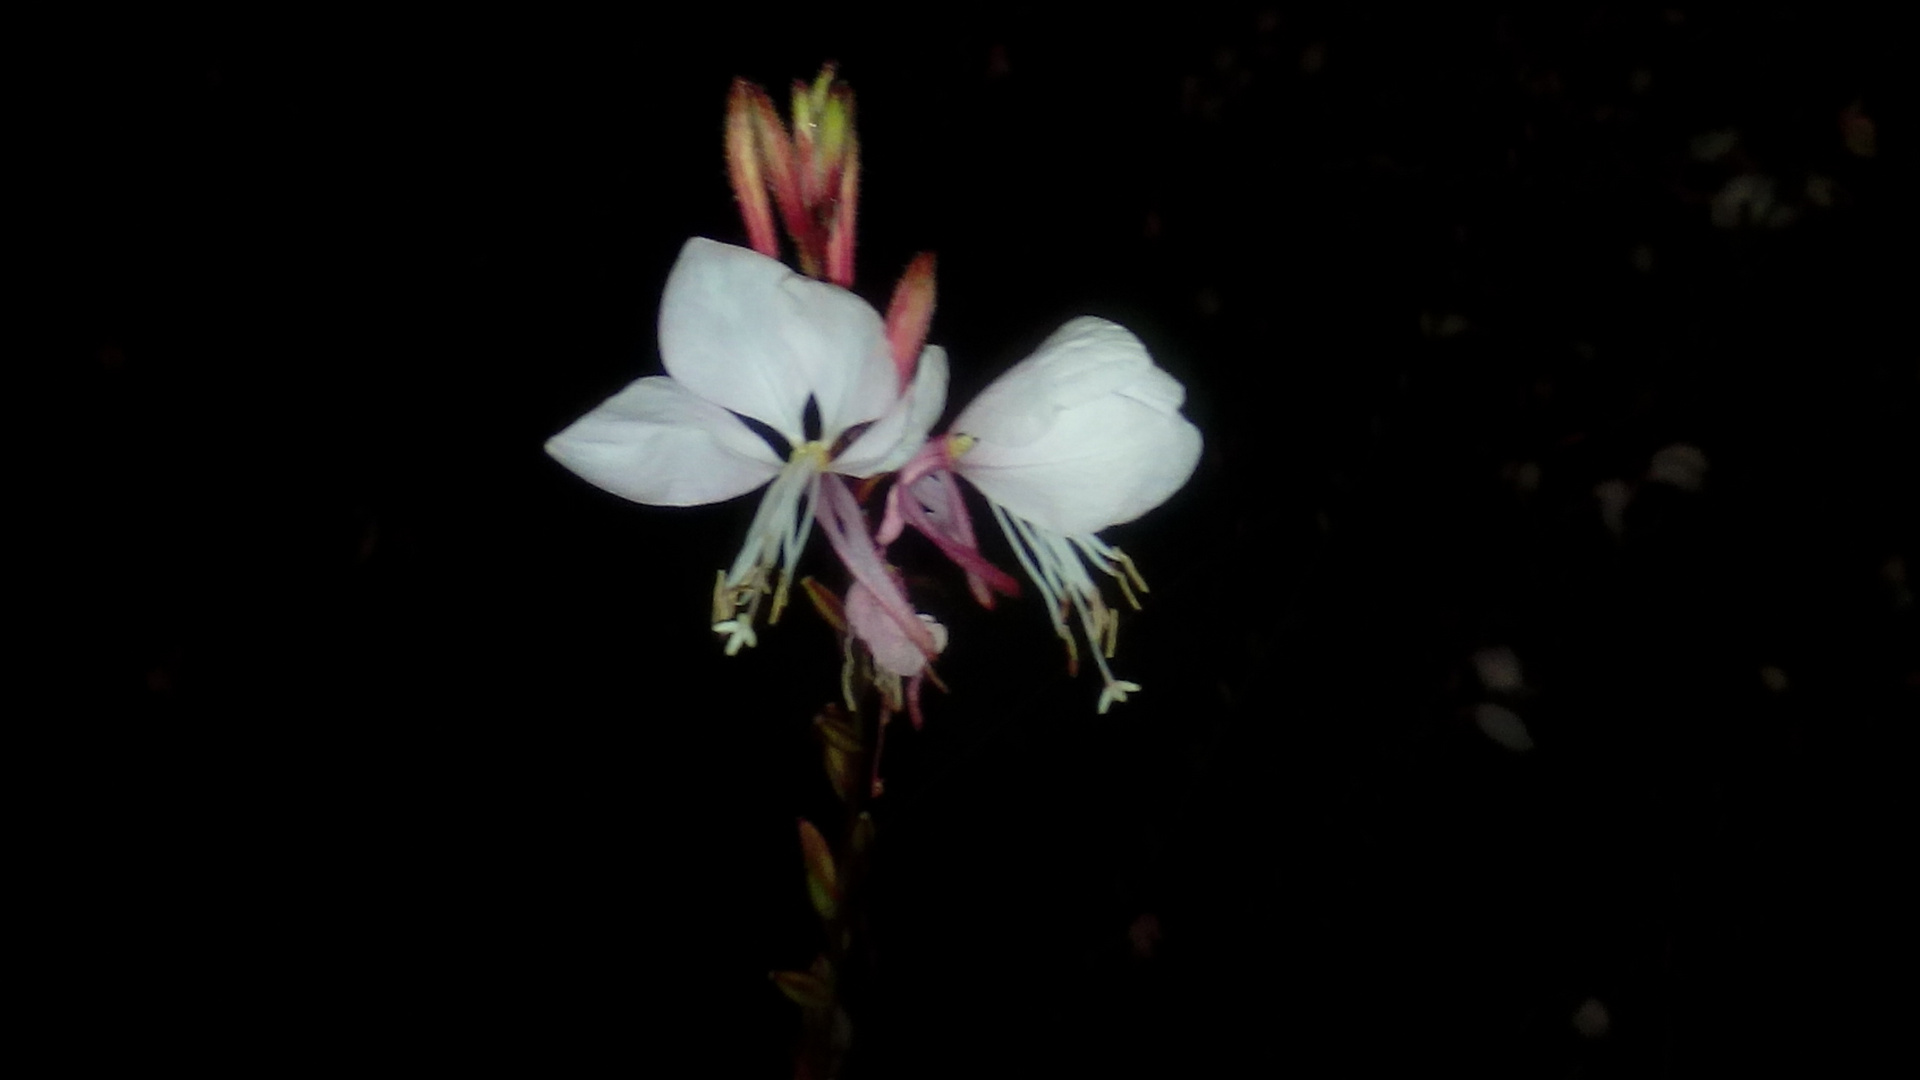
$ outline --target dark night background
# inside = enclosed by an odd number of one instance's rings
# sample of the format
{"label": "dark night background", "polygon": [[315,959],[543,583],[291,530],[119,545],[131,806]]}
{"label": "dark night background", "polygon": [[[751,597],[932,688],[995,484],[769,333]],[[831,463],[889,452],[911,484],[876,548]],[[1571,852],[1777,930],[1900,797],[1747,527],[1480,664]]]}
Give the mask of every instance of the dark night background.
{"label": "dark night background", "polygon": [[[1122,627],[1116,670],[1147,689],[1101,718],[1031,601],[973,611],[958,574],[909,543],[896,552],[954,636],[926,730],[890,742],[871,906],[874,967],[854,989],[854,1075],[1371,1075],[1408,1067],[1530,1077],[1702,1076],[1842,1066],[1912,1029],[1893,940],[1904,736],[1920,712],[1912,547],[1920,377],[1912,337],[1913,85],[1890,28],[1813,4],[1426,11],[1185,4],[1134,17],[1104,6],[1039,17],[1013,7],[760,15],[721,4],[649,19],[96,16],[62,35],[24,101],[55,132],[57,344],[88,432],[69,456],[87,507],[74,522],[82,695],[42,818],[67,965],[48,995],[77,1055],[277,1072],[290,1062],[494,1065],[515,1072],[781,1076],[797,1013],[765,980],[816,951],[792,824],[831,805],[805,725],[836,689],[836,642],[804,607],[729,660],[706,631],[711,574],[735,554],[754,500],[688,511],[638,507],[590,489],[539,452],[544,439],[630,379],[659,370],[652,323],[667,268],[690,235],[740,242],[719,145],[726,89],[737,74],[777,89],[835,57],[858,94],[866,166],[859,278],[877,305],[914,251],[940,256],[933,338],[954,360],[952,408],[1076,313],[1125,322],[1185,384],[1208,450],[1191,484],[1158,512],[1108,535],[1135,556],[1154,591]],[[1478,722],[1491,702],[1518,714],[1531,749],[1505,747]],[[1510,649],[1525,686],[1495,693],[1474,665]]]}

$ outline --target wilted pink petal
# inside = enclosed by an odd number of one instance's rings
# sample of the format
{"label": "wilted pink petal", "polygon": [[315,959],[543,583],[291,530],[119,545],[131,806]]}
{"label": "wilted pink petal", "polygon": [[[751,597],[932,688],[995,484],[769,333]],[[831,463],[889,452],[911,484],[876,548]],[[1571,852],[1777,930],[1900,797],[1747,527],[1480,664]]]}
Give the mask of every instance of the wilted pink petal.
{"label": "wilted pink petal", "polygon": [[[845,604],[846,617],[850,631],[866,645],[876,664],[887,673],[903,678],[917,678],[925,669],[929,656],[905,631],[890,609],[867,587],[856,581],[849,589]],[[917,618],[938,644],[945,631],[923,616]]]}
{"label": "wilted pink petal", "polygon": [[[831,545],[859,586],[864,586],[869,598],[908,641],[926,657],[937,655],[940,648],[929,628],[912,609],[892,573],[881,560],[857,503],[844,481],[834,474],[821,476],[819,483],[818,520]],[[848,607],[851,621],[854,590],[849,590]]]}
{"label": "wilted pink petal", "polygon": [[948,467],[947,439],[932,440],[901,469],[887,498],[886,509],[877,539],[883,544],[891,544],[910,523],[966,572],[971,594],[985,609],[994,607],[994,592],[1011,597],[1021,595],[1017,581],[981,556],[964,498]]}

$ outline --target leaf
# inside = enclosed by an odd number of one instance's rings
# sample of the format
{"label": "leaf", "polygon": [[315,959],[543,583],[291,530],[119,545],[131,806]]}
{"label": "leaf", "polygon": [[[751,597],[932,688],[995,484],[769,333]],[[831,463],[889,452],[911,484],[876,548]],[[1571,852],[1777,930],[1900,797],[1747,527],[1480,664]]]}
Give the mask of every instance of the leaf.
{"label": "leaf", "polygon": [[845,633],[847,629],[841,601],[828,589],[811,576],[807,576],[799,582],[807,596],[823,619],[838,632]]}
{"label": "leaf", "polygon": [[833,747],[850,754],[860,753],[863,748],[857,732],[837,707],[830,706],[814,717],[814,729],[825,745]]}
{"label": "leaf", "polygon": [[798,821],[803,858],[806,866],[809,894],[815,908],[824,920],[831,920],[835,917],[840,896],[836,870],[830,850],[823,836],[813,824],[803,818]]}
{"label": "leaf", "polygon": [[790,1000],[806,1009],[825,1009],[833,1004],[833,989],[830,983],[812,972],[788,971],[770,971],[770,978],[781,992]]}
{"label": "leaf", "polygon": [[855,757],[830,741],[824,748],[824,769],[837,796],[843,803],[851,804],[857,793],[857,780],[855,774]]}

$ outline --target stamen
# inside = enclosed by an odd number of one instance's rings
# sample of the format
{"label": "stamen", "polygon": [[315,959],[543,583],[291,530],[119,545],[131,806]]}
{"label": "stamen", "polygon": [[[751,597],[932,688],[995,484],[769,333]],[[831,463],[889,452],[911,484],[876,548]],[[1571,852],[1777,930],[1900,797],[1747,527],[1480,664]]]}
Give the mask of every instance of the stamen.
{"label": "stamen", "polygon": [[1108,608],[1082,562],[1090,562],[1116,580],[1132,606],[1139,606],[1128,585],[1130,578],[1144,586],[1125,555],[1089,535],[1062,539],[1007,511],[996,503],[992,507],[1021,565],[1040,589],[1057,634],[1067,643],[1070,675],[1077,673],[1076,639],[1066,625],[1069,609],[1078,612],[1085,636],[1104,683],[1098,711],[1103,714],[1114,701],[1125,701],[1127,693],[1139,691],[1139,685],[1115,678],[1106,662],[1116,649],[1119,614]]}
{"label": "stamen", "polygon": [[1134,610],[1140,610],[1141,606],[1129,585],[1129,579],[1143,593],[1150,591],[1129,557],[1117,548],[1106,545],[1093,535],[1071,538],[1094,565],[1117,581],[1125,598]]}
{"label": "stamen", "polygon": [[[1040,544],[1027,533],[1032,528],[1023,520],[1014,517],[996,503],[991,503],[992,508],[1021,566],[1040,589],[1057,634],[1067,642],[1071,666],[1074,662],[1072,637],[1064,622],[1068,604],[1062,595],[1064,591],[1050,564],[1044,573],[1034,563],[1042,549]],[[1030,546],[1034,554],[1029,554]]]}
{"label": "stamen", "polygon": [[747,540],[732,567],[715,585],[713,631],[728,634],[727,655],[758,643],[752,627],[763,596],[773,596],[768,624],[776,623],[784,610],[799,555],[810,533],[819,478],[828,461],[823,444],[813,441],[795,448],[788,462],[767,489],[748,531]]}
{"label": "stamen", "polygon": [[1138,692],[1142,689],[1138,684],[1125,681],[1110,681],[1103,690],[1098,705],[1098,713],[1104,715],[1113,702],[1125,702],[1127,693]]}
{"label": "stamen", "polygon": [[727,586],[725,570],[717,570],[712,598],[711,621],[716,624],[732,618],[736,610],[732,592]]}

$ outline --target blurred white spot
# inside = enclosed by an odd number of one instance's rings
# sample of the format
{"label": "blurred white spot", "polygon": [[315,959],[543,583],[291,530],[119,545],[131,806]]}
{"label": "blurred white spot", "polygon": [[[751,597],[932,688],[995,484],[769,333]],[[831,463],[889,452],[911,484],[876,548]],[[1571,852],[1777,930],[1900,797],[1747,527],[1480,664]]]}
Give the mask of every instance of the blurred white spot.
{"label": "blurred white spot", "polygon": [[1772,178],[1756,173],[1745,173],[1730,179],[1710,200],[1710,215],[1712,223],[1718,228],[1733,229],[1744,225],[1781,224],[1773,215],[1775,207],[1775,186]]}
{"label": "blurred white spot", "polygon": [[986,76],[990,79],[997,79],[1009,75],[1011,71],[1010,59],[1007,47],[1003,44],[996,44],[990,46],[987,62]]}
{"label": "blurred white spot", "polygon": [[1645,68],[1638,68],[1630,73],[1628,85],[1631,92],[1637,94],[1644,94],[1651,89],[1653,82],[1653,76],[1650,70]]}
{"label": "blurred white spot", "polygon": [[1595,1039],[1601,1038],[1609,1032],[1611,1023],[1609,1011],[1598,999],[1589,997],[1576,1008],[1571,1018],[1573,1026],[1577,1033],[1584,1038]]}
{"label": "blurred white spot", "polygon": [[1303,74],[1309,76],[1316,75],[1324,69],[1326,61],[1326,47],[1324,43],[1316,41],[1303,48],[1300,59],[1300,69]]}
{"label": "blurred white spot", "polygon": [[1632,267],[1641,274],[1651,274],[1654,268],[1654,254],[1650,245],[1644,244],[1638,244],[1632,250],[1629,257]]}
{"label": "blurred white spot", "polygon": [[1472,655],[1472,662],[1478,679],[1487,690],[1498,693],[1512,693],[1520,690],[1524,683],[1520,662],[1511,648],[1504,646],[1481,648]]}
{"label": "blurred white spot", "polygon": [[852,1034],[850,1017],[844,1008],[835,1005],[830,1038],[830,1044],[837,1054],[843,1054],[851,1045]]}
{"label": "blurred white spot", "polygon": [[1904,609],[1913,606],[1914,598],[1910,588],[1906,562],[1902,557],[1896,555],[1883,562],[1880,572],[1883,580],[1892,591],[1894,607]]}
{"label": "blurred white spot", "polygon": [[1875,122],[1862,112],[1860,102],[1855,102],[1841,114],[1840,119],[1843,141],[1848,151],[1859,157],[1871,158],[1877,155]]}
{"label": "blurred white spot", "polygon": [[1541,477],[1541,467],[1539,463],[1531,461],[1522,462],[1516,473],[1515,482],[1517,489],[1523,493],[1530,494],[1538,489]]}
{"label": "blurred white spot", "polygon": [[1788,688],[1789,684],[1787,676],[1783,670],[1776,666],[1768,665],[1761,668],[1759,674],[1760,680],[1765,689],[1774,694],[1784,693]]}
{"label": "blurred white spot", "polygon": [[1456,313],[1437,314],[1431,311],[1426,311],[1421,314],[1421,328],[1424,335],[1431,338],[1448,338],[1459,335],[1469,329],[1470,325],[1465,317]]}
{"label": "blurred white spot", "polygon": [[1534,743],[1524,723],[1517,713],[1501,705],[1489,702],[1483,702],[1474,706],[1473,715],[1476,724],[1483,734],[1505,749],[1516,752],[1525,752],[1534,748]]}
{"label": "blurred white spot", "polygon": [[1709,464],[1704,452],[1697,447],[1686,443],[1674,443],[1653,454],[1647,476],[1650,481],[1668,484],[1687,492],[1696,492],[1702,489]]}
{"label": "blurred white spot", "polygon": [[1128,931],[1131,946],[1135,957],[1142,960],[1151,958],[1162,935],[1161,928],[1156,915],[1149,913],[1143,913],[1130,924]]}
{"label": "blurred white spot", "polygon": [[1594,489],[1594,495],[1598,503],[1601,520],[1610,533],[1619,538],[1624,532],[1624,515],[1633,494],[1632,486],[1625,479],[1615,478],[1601,482]]}
{"label": "blurred white spot", "polygon": [[1524,496],[1533,494],[1539,487],[1541,479],[1541,466],[1535,461],[1506,462],[1502,467],[1501,474],[1503,480],[1514,488],[1517,493]]}
{"label": "blurred white spot", "polygon": [[1774,179],[1755,173],[1742,173],[1714,192],[1708,209],[1716,229],[1740,229],[1741,225],[1763,225],[1773,230],[1793,223],[1793,208],[1778,205],[1774,197]]}
{"label": "blurred white spot", "polygon": [[1808,176],[1805,188],[1805,195],[1809,202],[1821,208],[1829,208],[1833,205],[1835,194],[1835,184],[1832,178],[1823,174],[1815,173]]}
{"label": "blurred white spot", "polygon": [[1575,340],[1571,346],[1572,350],[1577,357],[1582,360],[1593,360],[1597,355],[1597,347],[1593,342],[1582,340]]}
{"label": "blurred white spot", "polygon": [[1693,160],[1700,162],[1715,162],[1726,156],[1738,144],[1739,136],[1735,129],[1728,128],[1701,133],[1691,139],[1689,145],[1689,153]]}

